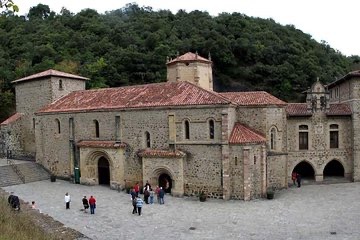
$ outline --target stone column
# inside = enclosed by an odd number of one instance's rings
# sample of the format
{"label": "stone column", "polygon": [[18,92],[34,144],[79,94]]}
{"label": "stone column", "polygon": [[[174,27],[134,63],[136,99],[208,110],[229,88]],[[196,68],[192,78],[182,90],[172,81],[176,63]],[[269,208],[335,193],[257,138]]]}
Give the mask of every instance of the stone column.
{"label": "stone column", "polygon": [[222,113],[222,123],[221,127],[222,135],[222,179],[223,195],[223,199],[228,200],[229,200],[231,196],[230,183],[230,172],[229,151],[229,146],[228,142],[229,136],[228,130],[229,126],[228,119],[228,114],[226,110],[225,109]]}
{"label": "stone column", "polygon": [[250,153],[250,148],[248,147],[244,147],[243,150],[243,168],[244,180],[243,178],[244,186],[244,200],[247,201],[251,199],[251,178],[250,165],[250,161],[249,157]]}

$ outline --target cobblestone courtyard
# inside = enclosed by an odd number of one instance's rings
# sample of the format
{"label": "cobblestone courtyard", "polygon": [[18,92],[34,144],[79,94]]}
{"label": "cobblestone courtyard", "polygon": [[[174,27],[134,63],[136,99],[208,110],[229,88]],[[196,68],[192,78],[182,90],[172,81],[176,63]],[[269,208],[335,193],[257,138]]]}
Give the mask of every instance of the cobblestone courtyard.
{"label": "cobblestone courtyard", "polygon": [[[360,239],[360,183],[354,183],[323,185],[310,185],[299,188],[292,188],[277,192],[274,200],[256,200],[248,202],[238,201],[209,200],[203,204],[194,198],[176,198],[169,196],[165,196],[165,205],[144,205],[142,216],[133,215],[130,196],[123,192],[114,191],[102,186],[89,186],[77,185],[59,180],[55,182],[43,181],[2,188],[8,192],[12,191],[25,201],[35,201],[40,211],[51,216],[55,219],[93,239],[154,239],[158,240],[167,239],[280,239]],[[96,214],[92,215],[80,211],[82,204],[81,200],[84,195],[89,196],[94,195],[97,200]],[[65,191],[70,193],[72,200],[70,210],[65,210],[64,197]]]}

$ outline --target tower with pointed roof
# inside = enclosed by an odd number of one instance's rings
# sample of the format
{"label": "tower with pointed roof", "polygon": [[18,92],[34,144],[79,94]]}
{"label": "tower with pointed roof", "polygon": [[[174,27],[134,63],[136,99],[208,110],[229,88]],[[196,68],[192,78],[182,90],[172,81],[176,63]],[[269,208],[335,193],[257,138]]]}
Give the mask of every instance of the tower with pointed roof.
{"label": "tower with pointed roof", "polygon": [[174,59],[167,59],[167,82],[173,82],[186,81],[194,84],[203,88],[207,90],[213,90],[212,62],[209,54],[209,59],[199,56],[197,52],[195,53],[188,52],[183,55],[178,56]]}

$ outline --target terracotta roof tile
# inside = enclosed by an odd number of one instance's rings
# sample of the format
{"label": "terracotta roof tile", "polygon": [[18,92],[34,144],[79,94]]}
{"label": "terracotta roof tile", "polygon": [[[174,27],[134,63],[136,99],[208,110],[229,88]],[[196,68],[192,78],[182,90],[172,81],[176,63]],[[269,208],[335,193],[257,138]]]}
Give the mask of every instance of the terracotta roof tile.
{"label": "terracotta roof tile", "polygon": [[143,157],[158,157],[163,158],[170,157],[177,158],[186,156],[187,155],[183,152],[178,150],[173,151],[171,150],[151,149],[145,149],[138,152],[138,156]]}
{"label": "terracotta roof tile", "polygon": [[182,55],[177,57],[177,58],[171,60],[166,64],[169,65],[179,62],[191,62],[196,61],[208,63],[212,63],[213,62],[209,60],[191,52],[189,52]]}
{"label": "terracotta roof tile", "polygon": [[262,143],[266,142],[266,138],[261,134],[245,125],[240,123],[236,123],[234,127],[230,136],[229,143],[231,144],[235,144],[254,143]]}
{"label": "terracotta roof tile", "polygon": [[258,105],[256,106],[263,105],[286,105],[286,102],[285,102],[266,92],[262,91],[257,91],[255,92],[228,92],[218,93],[221,95],[225,97],[239,105],[243,106]]}
{"label": "terracotta roof tile", "polygon": [[79,91],[73,92],[66,96],[56,101],[40,110],[39,113],[64,112],[93,111],[116,109],[143,108],[167,106],[179,106],[202,105],[227,104],[231,102],[215,92],[206,90],[187,82],[168,82],[166,83],[161,83],[123,87],[119,88],[111,88],[92,90]]}
{"label": "terracotta roof tile", "polygon": [[83,80],[88,80],[88,78],[80,76],[67,73],[51,69],[45,71],[32,75],[13,81],[12,83],[15,83],[24,81],[31,80],[48,77],[53,76],[68,78]]}
{"label": "terracotta roof tile", "polygon": [[338,79],[333,82],[330,83],[326,86],[329,88],[331,88],[343,82],[348,79],[355,77],[360,77],[360,70],[355,71],[351,72],[350,72],[344,76]]}
{"label": "terracotta roof tile", "polygon": [[0,125],[7,125],[11,123],[16,121],[17,120],[21,118],[21,114],[20,113],[16,113],[14,114],[1,123]]}
{"label": "terracotta roof tile", "polygon": [[311,116],[312,114],[312,112],[307,110],[307,104],[305,103],[289,103],[286,107],[286,111],[288,116]]}
{"label": "terracotta roof tile", "polygon": [[128,145],[125,143],[121,143],[114,141],[93,140],[82,140],[77,143],[77,146],[81,148],[82,147],[102,148],[124,148]]}
{"label": "terracotta roof tile", "polygon": [[[289,103],[286,107],[286,111],[288,116],[311,116],[312,112],[311,111],[307,109],[307,104],[305,103]],[[345,103],[336,103],[334,104],[330,104],[329,110],[325,113],[329,116],[348,116],[353,114],[349,105]]]}

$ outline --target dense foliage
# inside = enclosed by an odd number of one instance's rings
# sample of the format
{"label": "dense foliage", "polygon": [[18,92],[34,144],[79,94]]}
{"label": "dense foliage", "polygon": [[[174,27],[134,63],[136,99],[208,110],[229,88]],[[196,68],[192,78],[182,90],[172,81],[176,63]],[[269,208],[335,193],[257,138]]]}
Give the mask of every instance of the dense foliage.
{"label": "dense foliage", "polygon": [[325,83],[331,81],[349,71],[354,60],[359,62],[359,56],[346,57],[332,48],[325,42],[318,43],[310,36],[290,25],[283,26],[270,19],[253,18],[240,13],[223,13],[216,17],[210,16],[207,12],[195,11],[188,13],[181,10],[175,14],[167,10],[154,11],[149,7],[140,7],[135,4],[128,4],[124,8],[101,14],[91,9],[86,9],[75,15],[66,9],[55,15],[47,5],[40,4],[30,9],[27,16],[16,16],[10,13],[4,14],[0,17],[0,109],[0,121],[13,110],[13,93],[11,81],[50,68],[90,77],[88,88],[110,87],[166,81],[165,61],[167,56],[174,57],[178,54],[197,51],[202,56],[207,57],[210,52],[214,65],[215,90],[221,91],[265,90],[287,101],[299,100],[302,91],[309,87],[318,77]]}

